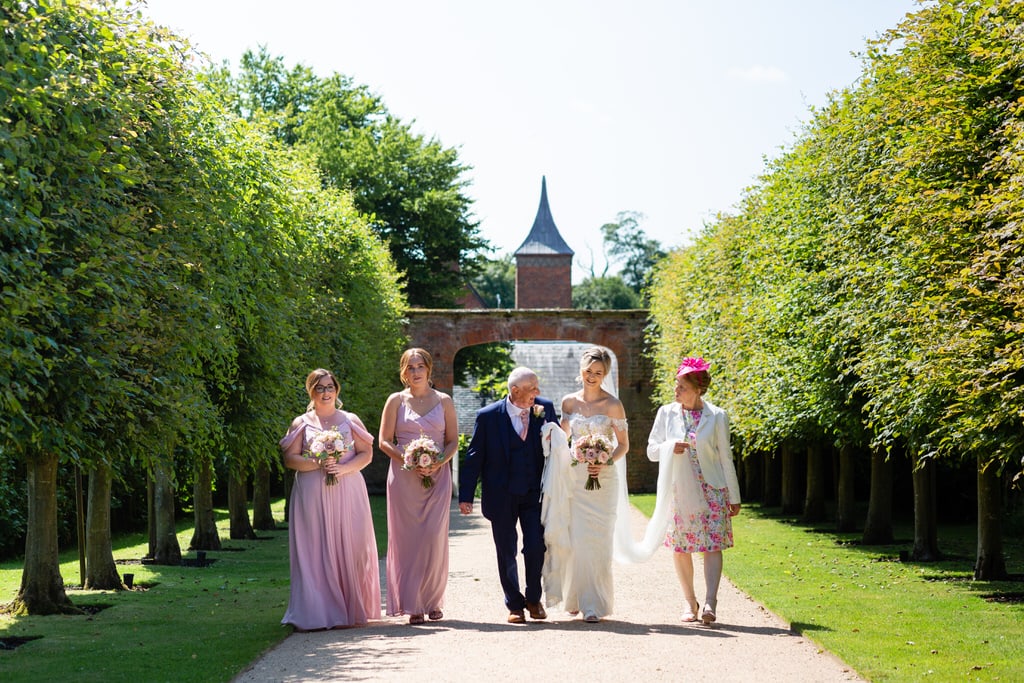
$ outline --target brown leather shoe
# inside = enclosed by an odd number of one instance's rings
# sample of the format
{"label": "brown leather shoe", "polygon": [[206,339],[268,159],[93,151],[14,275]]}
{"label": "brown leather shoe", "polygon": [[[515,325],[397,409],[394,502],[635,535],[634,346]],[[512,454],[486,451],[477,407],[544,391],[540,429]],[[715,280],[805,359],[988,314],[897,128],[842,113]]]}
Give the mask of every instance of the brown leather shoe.
{"label": "brown leather shoe", "polygon": [[527,609],[529,612],[531,618],[535,620],[542,620],[547,618],[546,611],[541,603],[527,603]]}
{"label": "brown leather shoe", "polygon": [[526,623],[524,611],[520,609],[521,610],[510,610],[508,618],[508,623],[519,624]]}

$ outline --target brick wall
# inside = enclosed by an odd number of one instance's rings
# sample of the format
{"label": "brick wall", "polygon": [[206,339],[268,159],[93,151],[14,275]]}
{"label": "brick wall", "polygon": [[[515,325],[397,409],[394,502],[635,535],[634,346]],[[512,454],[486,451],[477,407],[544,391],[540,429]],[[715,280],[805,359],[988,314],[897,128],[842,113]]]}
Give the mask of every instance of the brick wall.
{"label": "brick wall", "polygon": [[571,271],[572,254],[568,255],[517,255],[516,260],[516,296],[515,307],[525,309],[572,308]]}

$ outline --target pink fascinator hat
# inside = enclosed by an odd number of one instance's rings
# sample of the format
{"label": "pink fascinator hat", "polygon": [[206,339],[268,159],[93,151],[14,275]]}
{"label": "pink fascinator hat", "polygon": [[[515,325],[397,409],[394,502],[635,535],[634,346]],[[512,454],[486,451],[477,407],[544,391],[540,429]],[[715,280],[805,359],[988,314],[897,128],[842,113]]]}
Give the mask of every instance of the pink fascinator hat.
{"label": "pink fascinator hat", "polygon": [[678,378],[690,373],[710,370],[710,365],[703,357],[685,357],[682,361],[677,371],[676,377]]}

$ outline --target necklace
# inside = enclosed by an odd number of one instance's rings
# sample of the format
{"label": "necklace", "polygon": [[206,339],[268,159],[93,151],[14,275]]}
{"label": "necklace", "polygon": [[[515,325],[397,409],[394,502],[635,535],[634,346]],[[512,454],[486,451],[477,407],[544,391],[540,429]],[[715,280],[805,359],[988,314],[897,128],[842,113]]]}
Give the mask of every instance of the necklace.
{"label": "necklace", "polygon": [[413,395],[410,390],[407,400],[407,404],[413,411],[422,416],[424,408],[428,407],[432,408],[433,406],[434,393],[432,391],[426,394],[419,396]]}
{"label": "necklace", "polygon": [[330,414],[324,415],[317,414],[316,416],[321,430],[327,430],[338,426],[337,424],[333,424],[337,415],[338,415],[339,411],[335,409]]}

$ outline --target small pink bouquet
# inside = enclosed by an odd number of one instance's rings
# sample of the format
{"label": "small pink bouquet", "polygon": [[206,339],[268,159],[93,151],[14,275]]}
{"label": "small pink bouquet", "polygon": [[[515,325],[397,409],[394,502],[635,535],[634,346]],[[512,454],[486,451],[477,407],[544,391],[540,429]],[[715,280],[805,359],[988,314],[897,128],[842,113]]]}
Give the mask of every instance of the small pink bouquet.
{"label": "small pink bouquet", "polygon": [[[318,433],[311,442],[307,456],[316,459],[322,463],[328,457],[338,458],[352,447],[353,442],[346,441],[341,433],[336,429],[332,428]],[[333,485],[337,483],[336,475],[328,472],[325,476],[325,485]]]}
{"label": "small pink bouquet", "polygon": [[[608,437],[600,434],[586,434],[574,440],[572,454],[572,466],[581,465],[596,465],[605,466],[612,463],[612,442]],[[590,474],[585,485],[585,490],[602,489],[598,478]]]}
{"label": "small pink bouquet", "polygon": [[[422,435],[409,443],[404,450],[402,470],[414,470],[419,467],[426,468],[434,465],[441,461],[441,453],[435,442],[428,437]],[[424,476],[421,480],[424,488],[428,489],[434,487],[434,482],[431,476]]]}

